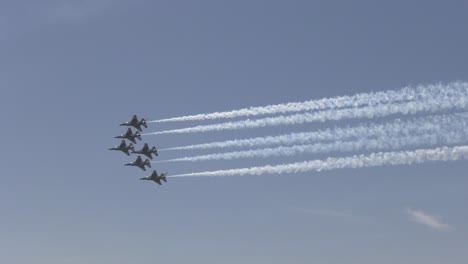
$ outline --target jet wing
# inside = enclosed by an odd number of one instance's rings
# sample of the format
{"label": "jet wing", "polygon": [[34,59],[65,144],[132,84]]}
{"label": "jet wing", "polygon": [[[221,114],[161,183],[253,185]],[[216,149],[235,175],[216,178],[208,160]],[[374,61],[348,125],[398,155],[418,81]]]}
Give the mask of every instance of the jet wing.
{"label": "jet wing", "polygon": [[142,149],[142,152],[148,152],[149,151],[149,147],[147,143],[145,143]]}
{"label": "jet wing", "polygon": [[130,123],[137,123],[138,121],[138,119],[136,115],[133,115],[132,119],[131,119]]}
{"label": "jet wing", "polygon": [[132,128],[128,128],[125,134],[127,136],[132,136],[133,134],[133,133],[131,129]]}

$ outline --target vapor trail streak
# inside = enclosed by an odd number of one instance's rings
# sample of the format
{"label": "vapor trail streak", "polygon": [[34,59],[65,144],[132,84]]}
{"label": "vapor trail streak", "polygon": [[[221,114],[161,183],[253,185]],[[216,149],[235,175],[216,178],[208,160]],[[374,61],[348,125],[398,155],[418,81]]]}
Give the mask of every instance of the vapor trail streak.
{"label": "vapor trail streak", "polygon": [[453,161],[463,159],[468,160],[468,146],[458,146],[456,147],[444,147],[432,149],[423,149],[412,151],[386,152],[373,153],[368,155],[357,155],[348,157],[334,158],[328,158],[324,160],[316,160],[278,165],[270,165],[258,167],[244,168],[201,172],[175,175],[169,177],[196,177],[219,176],[232,176],[273,174],[298,173],[312,171],[332,170],[337,169],[371,167],[387,165],[408,165],[436,161]]}
{"label": "vapor trail streak", "polygon": [[453,114],[423,117],[419,117],[406,120],[397,119],[387,123],[374,124],[376,123],[362,124],[357,126],[329,129],[310,132],[294,133],[284,135],[260,137],[244,139],[237,139],[233,140],[192,145],[161,149],[161,151],[172,150],[206,149],[219,148],[242,147],[252,147],[299,144],[308,144],[323,141],[344,140],[373,137],[381,137],[394,136],[398,135],[403,136],[418,134],[425,134],[450,129],[449,131],[459,131],[468,127],[468,113],[461,113],[457,114]]}
{"label": "vapor trail streak", "polygon": [[209,125],[204,125],[179,129],[162,131],[158,132],[143,134],[144,135],[178,134],[183,133],[190,133],[229,130],[235,130],[251,128],[256,128],[281,125],[294,125],[315,122],[322,122],[331,120],[335,121],[345,119],[367,118],[370,119],[398,114],[403,115],[407,115],[419,113],[433,113],[450,110],[463,110],[467,109],[468,103],[468,85],[465,90],[456,96],[442,97],[411,102],[393,104],[370,106],[359,108],[354,108],[322,111],[310,113],[304,113],[287,116],[281,116],[252,120],[247,120]]}
{"label": "vapor trail streak", "polygon": [[268,148],[222,153],[203,155],[166,160],[157,161],[153,163],[166,162],[181,162],[185,161],[192,162],[212,160],[229,160],[245,158],[265,158],[270,157],[293,156],[304,154],[310,154],[334,152],[350,152],[364,150],[395,150],[412,147],[433,147],[443,145],[454,145],[468,143],[468,131],[462,134],[456,134],[448,132],[447,134],[418,135],[414,136],[391,138],[367,139],[363,139],[355,141],[340,141],[329,143],[322,143],[307,145],[298,145],[286,147],[282,146],[274,148]]}
{"label": "vapor trail streak", "polygon": [[281,114],[305,111],[309,111],[352,107],[371,106],[379,104],[383,104],[426,99],[436,97],[452,96],[461,89],[467,90],[468,84],[459,82],[456,82],[445,85],[440,84],[424,86],[419,86],[415,88],[408,87],[398,90],[394,90],[380,92],[368,93],[363,93],[350,96],[344,96],[332,98],[327,98],[316,100],[312,100],[304,102],[297,102],[274,105],[270,105],[261,107],[253,107],[223,112],[217,112],[205,114],[190,115],[186,116],[164,119],[149,121],[152,122],[169,122],[180,121],[203,120],[255,116],[273,114]]}

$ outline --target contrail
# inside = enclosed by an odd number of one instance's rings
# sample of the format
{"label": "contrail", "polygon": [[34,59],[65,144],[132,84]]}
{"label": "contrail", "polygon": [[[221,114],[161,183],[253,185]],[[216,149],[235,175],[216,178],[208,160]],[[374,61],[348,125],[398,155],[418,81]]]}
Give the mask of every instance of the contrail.
{"label": "contrail", "polygon": [[453,114],[423,117],[419,117],[406,120],[397,119],[393,121],[381,124],[369,123],[371,124],[362,124],[358,126],[320,130],[311,132],[293,133],[283,135],[275,136],[258,137],[245,139],[239,139],[177,147],[162,149],[160,151],[173,150],[207,149],[218,148],[243,147],[252,147],[281,145],[308,144],[321,141],[343,140],[372,137],[383,137],[399,135],[402,136],[418,134],[432,133],[447,128],[454,130],[461,130],[468,127],[468,113]]}
{"label": "contrail", "polygon": [[282,146],[274,148],[269,148],[210,154],[166,160],[158,161],[154,163],[165,162],[176,162],[187,161],[191,162],[213,160],[228,160],[244,158],[261,158],[287,156],[293,156],[303,154],[310,154],[334,152],[350,152],[364,150],[396,150],[411,147],[433,147],[443,145],[455,145],[468,143],[468,127],[465,127],[463,133],[457,133],[447,129],[434,134],[417,135],[402,137],[386,137],[375,139],[361,139],[354,141],[339,141],[328,143],[322,143],[306,145],[298,145],[286,147]]}
{"label": "contrail", "polygon": [[292,125],[316,122],[322,122],[332,120],[336,121],[338,120],[352,118],[366,118],[370,119],[398,114],[403,115],[407,115],[419,113],[433,113],[450,110],[466,110],[468,103],[468,84],[466,90],[461,92],[455,96],[443,97],[439,97],[432,99],[427,99],[419,101],[363,107],[361,108],[354,108],[322,111],[310,113],[304,113],[287,116],[281,116],[252,120],[246,120],[234,122],[228,122],[219,124],[195,126],[186,128],[149,133],[142,135],[155,135],[168,134],[191,133],[212,131],[233,130],[264,127],[282,125]]}
{"label": "contrail", "polygon": [[363,93],[350,96],[345,96],[306,101],[264,106],[262,107],[253,107],[223,112],[217,112],[205,114],[190,115],[186,116],[164,119],[149,121],[150,122],[165,122],[182,121],[205,120],[254,116],[273,114],[283,114],[296,112],[343,108],[352,107],[370,106],[382,104],[418,100],[436,97],[452,96],[454,92],[457,93],[457,90],[466,90],[468,83],[455,82],[445,85],[440,84],[424,86],[419,86],[415,88],[408,87],[398,90],[394,90],[369,93]]}
{"label": "contrail", "polygon": [[426,162],[441,161],[453,161],[463,159],[468,160],[468,146],[458,146],[454,147],[444,147],[432,149],[421,149],[413,151],[385,152],[374,153],[367,155],[357,155],[348,157],[334,158],[328,158],[324,160],[316,160],[278,165],[270,165],[258,167],[244,168],[201,172],[175,175],[169,177],[193,177],[250,175],[276,174],[293,173],[298,173],[312,171],[332,170],[336,169],[353,168],[373,167],[387,165],[406,165],[417,164]]}

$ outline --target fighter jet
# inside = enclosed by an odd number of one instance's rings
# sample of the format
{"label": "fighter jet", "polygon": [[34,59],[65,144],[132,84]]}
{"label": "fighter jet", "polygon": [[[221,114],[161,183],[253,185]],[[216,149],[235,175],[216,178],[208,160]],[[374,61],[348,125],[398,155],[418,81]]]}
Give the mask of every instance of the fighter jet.
{"label": "fighter jet", "polygon": [[146,142],[141,150],[133,150],[132,153],[145,155],[146,156],[151,159],[153,159],[152,154],[155,154],[153,155],[158,156],[158,152],[156,148],[156,147],[152,146],[151,150]]}
{"label": "fighter jet", "polygon": [[160,185],[162,185],[161,180],[165,182],[167,182],[166,177],[167,173],[161,173],[161,175],[158,175],[155,169],[154,171],[153,169],[153,173],[149,176],[143,177],[145,178],[140,178],[140,180],[151,180],[155,182]]}
{"label": "fighter jet", "polygon": [[122,140],[120,145],[109,149],[110,150],[116,150],[121,151],[130,156],[130,155],[129,151],[132,150],[133,152],[134,148],[134,145],[131,143],[127,146],[125,142],[125,140]]}
{"label": "fighter jet", "polygon": [[139,131],[143,131],[142,130],[141,126],[145,126],[143,127],[147,128],[147,123],[145,119],[143,118],[139,121],[136,115],[133,115],[132,119],[128,122],[126,122],[119,125],[122,126],[131,126],[139,130]]}
{"label": "fighter jet", "polygon": [[142,156],[138,156],[136,160],[133,162],[125,164],[125,166],[136,166],[145,171],[146,171],[145,165],[146,166],[148,166],[148,168],[151,168],[151,164],[149,159],[146,159],[144,162],[141,157]]}
{"label": "fighter jet", "polygon": [[115,138],[119,138],[126,139],[136,144],[136,142],[135,138],[138,138],[141,142],[141,135],[137,130],[134,135],[131,129],[132,128],[128,128],[127,132],[126,133],[119,136],[113,137]]}

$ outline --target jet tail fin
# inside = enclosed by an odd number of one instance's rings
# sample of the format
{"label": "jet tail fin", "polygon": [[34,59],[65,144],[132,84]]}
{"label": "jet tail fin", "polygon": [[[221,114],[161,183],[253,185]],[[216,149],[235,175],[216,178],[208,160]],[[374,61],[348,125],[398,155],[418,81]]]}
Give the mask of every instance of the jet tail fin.
{"label": "jet tail fin", "polygon": [[152,154],[153,152],[155,156],[158,156],[158,151],[156,147],[153,147],[151,150]]}

